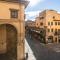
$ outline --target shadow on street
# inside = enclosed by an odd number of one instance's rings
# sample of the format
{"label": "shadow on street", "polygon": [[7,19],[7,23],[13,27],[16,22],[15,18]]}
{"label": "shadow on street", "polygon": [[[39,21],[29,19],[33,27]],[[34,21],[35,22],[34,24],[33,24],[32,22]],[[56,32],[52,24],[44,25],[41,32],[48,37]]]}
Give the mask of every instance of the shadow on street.
{"label": "shadow on street", "polygon": [[[32,39],[31,36],[32,35],[27,34],[29,35],[26,34],[26,39],[29,45],[33,52],[35,56],[36,60],[60,60],[60,53],[58,53],[47,48],[45,45],[41,44],[40,44],[39,40],[38,42],[36,37],[36,39]],[[32,36],[32,37],[33,37],[34,36]]]}

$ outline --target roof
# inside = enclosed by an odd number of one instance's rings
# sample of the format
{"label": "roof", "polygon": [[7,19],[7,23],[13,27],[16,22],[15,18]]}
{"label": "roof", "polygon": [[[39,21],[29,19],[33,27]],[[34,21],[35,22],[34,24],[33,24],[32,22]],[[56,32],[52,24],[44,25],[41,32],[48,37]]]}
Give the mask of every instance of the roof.
{"label": "roof", "polygon": [[25,5],[26,8],[29,3],[29,1],[27,0],[20,0],[20,4],[21,3]]}
{"label": "roof", "polygon": [[25,5],[26,8],[27,6],[29,3],[29,1],[27,0],[0,0],[1,1],[13,2],[17,3],[21,3]]}

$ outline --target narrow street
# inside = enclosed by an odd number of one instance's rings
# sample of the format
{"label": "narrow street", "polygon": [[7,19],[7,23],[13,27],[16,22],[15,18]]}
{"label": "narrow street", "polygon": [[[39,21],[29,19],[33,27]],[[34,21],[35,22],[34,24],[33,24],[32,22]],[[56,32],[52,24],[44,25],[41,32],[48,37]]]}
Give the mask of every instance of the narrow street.
{"label": "narrow street", "polygon": [[[33,57],[29,56],[28,58],[28,60],[60,60],[60,51],[59,53],[52,50],[45,45],[41,43],[38,41],[37,40],[37,39],[32,40],[30,37],[31,36],[26,36],[26,40],[31,50],[34,57],[35,58],[37,59],[29,59]],[[29,53],[27,54],[29,55]],[[28,52],[29,52],[29,51],[28,50]]]}
{"label": "narrow street", "polygon": [[30,47],[26,39],[25,40],[25,53],[28,53],[28,60],[36,60],[36,59],[31,48]]}

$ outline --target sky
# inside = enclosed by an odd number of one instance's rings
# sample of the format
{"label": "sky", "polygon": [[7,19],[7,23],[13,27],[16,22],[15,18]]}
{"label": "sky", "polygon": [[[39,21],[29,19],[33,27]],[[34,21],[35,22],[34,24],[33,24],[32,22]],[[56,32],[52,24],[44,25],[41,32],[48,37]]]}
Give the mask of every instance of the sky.
{"label": "sky", "polygon": [[39,15],[39,11],[40,12],[47,9],[52,9],[57,11],[60,12],[60,0],[29,0],[27,1],[31,1],[30,2],[25,11],[26,16],[26,20],[33,20]]}

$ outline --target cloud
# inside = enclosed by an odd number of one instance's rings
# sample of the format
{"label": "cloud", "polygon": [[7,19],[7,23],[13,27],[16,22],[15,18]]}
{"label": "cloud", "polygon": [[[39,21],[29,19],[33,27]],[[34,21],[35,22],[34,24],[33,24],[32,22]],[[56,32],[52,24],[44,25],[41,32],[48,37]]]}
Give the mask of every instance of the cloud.
{"label": "cloud", "polygon": [[33,7],[39,3],[45,1],[43,0],[28,0],[30,1],[29,6],[32,7]]}
{"label": "cloud", "polygon": [[59,13],[60,15],[60,11],[56,11]]}
{"label": "cloud", "polygon": [[40,11],[30,11],[25,13],[26,15],[26,19],[31,19],[32,20],[36,18],[39,14]]}

